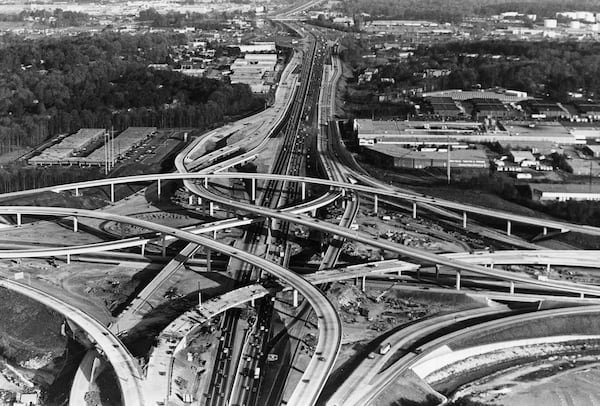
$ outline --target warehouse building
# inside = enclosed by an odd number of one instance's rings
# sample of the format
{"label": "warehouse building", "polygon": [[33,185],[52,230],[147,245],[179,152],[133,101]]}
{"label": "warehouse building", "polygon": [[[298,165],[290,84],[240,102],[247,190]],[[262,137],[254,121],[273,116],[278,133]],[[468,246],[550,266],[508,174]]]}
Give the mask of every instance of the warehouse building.
{"label": "warehouse building", "polygon": [[463,114],[462,112],[457,106],[453,99],[449,97],[429,97],[425,99],[429,105],[433,114],[440,117],[452,118],[456,118]]}
{"label": "warehouse building", "polygon": [[507,107],[498,99],[484,99],[479,98],[470,100],[470,102],[473,106],[472,115],[475,120],[480,120],[486,118],[496,118],[496,119],[508,117],[511,114]]}
{"label": "warehouse building", "polygon": [[[378,165],[388,168],[422,169],[429,168],[446,168],[448,160],[448,153],[447,148],[427,148],[420,150],[404,148],[397,145],[373,145],[363,149],[362,153],[369,159],[378,163]],[[486,154],[483,150],[475,149],[462,149],[450,151],[450,168],[459,168],[484,169],[489,168],[489,160]]]}
{"label": "warehouse building", "polygon": [[540,100],[530,100],[519,103],[529,117],[533,119],[567,119],[571,118],[571,114],[562,104],[553,102],[548,102]]}
{"label": "warehouse building", "polygon": [[86,155],[88,151],[93,145],[101,140],[104,136],[105,130],[97,128],[82,128],[76,133],[64,138],[60,142],[49,147],[44,150],[38,155],[29,159],[28,163],[32,165],[55,165],[69,164],[69,159],[74,156],[79,155]]}
{"label": "warehouse building", "polygon": [[590,185],[584,184],[529,184],[532,199],[543,202],[576,200],[580,201],[589,200],[595,201],[600,200],[600,189],[596,186],[590,188]]}

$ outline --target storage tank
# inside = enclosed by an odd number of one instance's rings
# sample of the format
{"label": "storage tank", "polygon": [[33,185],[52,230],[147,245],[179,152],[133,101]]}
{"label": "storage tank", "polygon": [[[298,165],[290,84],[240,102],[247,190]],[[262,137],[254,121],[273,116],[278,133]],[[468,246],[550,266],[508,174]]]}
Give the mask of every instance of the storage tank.
{"label": "storage tank", "polygon": [[556,28],[557,26],[557,20],[555,19],[545,19],[544,22],[544,27],[547,28]]}

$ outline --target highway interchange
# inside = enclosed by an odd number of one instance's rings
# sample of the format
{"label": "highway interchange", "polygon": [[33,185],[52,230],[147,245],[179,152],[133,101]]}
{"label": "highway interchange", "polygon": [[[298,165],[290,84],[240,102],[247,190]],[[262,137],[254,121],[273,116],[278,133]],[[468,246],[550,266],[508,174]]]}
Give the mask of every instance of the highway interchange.
{"label": "highway interchange", "polygon": [[[325,402],[319,398],[335,366],[342,339],[342,325],[336,309],[326,295],[328,282],[385,273],[383,265],[354,272],[334,270],[340,254],[341,241],[352,240],[396,254],[407,260],[402,270],[416,270],[422,264],[446,267],[455,274],[455,289],[461,289],[461,277],[477,276],[502,281],[516,298],[515,286],[556,294],[571,293],[592,301],[600,297],[600,287],[564,281],[536,279],[493,266],[522,264],[596,267],[597,251],[551,250],[517,251],[440,255],[373,237],[361,231],[351,230],[361,204],[385,198],[410,205],[415,218],[421,210],[448,217],[464,228],[469,228],[468,214],[506,221],[509,237],[512,223],[538,227],[543,234],[550,230],[572,231],[596,237],[600,235],[598,228],[512,214],[412,193],[369,179],[344,148],[334,121],[335,91],[340,74],[339,58],[330,55],[329,43],[321,36],[294,24],[294,29],[304,37],[304,49],[296,49],[284,72],[272,107],[258,114],[196,138],[175,159],[176,172],[105,179],[5,194],[0,198],[12,200],[40,192],[71,193],[76,197],[89,189],[109,186],[114,201],[114,185],[130,183],[156,183],[159,196],[166,182],[182,181],[191,198],[213,212],[216,206],[234,214],[228,218],[180,229],[137,218],[96,210],[33,206],[0,206],[0,215],[17,217],[15,227],[23,227],[22,218],[28,216],[58,220],[71,219],[76,233],[78,219],[90,218],[132,225],[149,231],[145,236],[73,246],[6,249],[0,251],[0,258],[67,257],[69,262],[77,256],[140,247],[152,243],[162,246],[164,255],[169,241],[184,241],[185,245],[108,327],[58,298],[18,282],[2,279],[2,286],[34,298],[57,311],[86,331],[97,349],[115,369],[124,405],[182,404],[180,399],[173,395],[173,367],[175,354],[168,348],[174,345],[183,352],[189,336],[216,315],[223,314],[224,338],[219,345],[209,396],[197,400],[198,404],[225,405],[260,404],[254,388],[262,388],[261,375],[240,372],[260,370],[265,361],[269,319],[274,310],[271,298],[277,295],[277,291],[261,288],[260,275],[264,272],[278,279],[285,289],[306,300],[296,304],[316,314],[319,335],[311,359],[285,400],[279,395],[275,404],[310,405]],[[202,313],[202,307],[190,309],[166,327],[160,337],[181,335],[176,344],[160,338],[144,371],[119,338],[139,321],[147,298],[166,287],[171,275],[180,272],[201,246],[245,265],[230,262],[226,269],[237,270],[237,291],[214,302],[215,310]],[[301,276],[290,270],[286,261],[289,255],[269,254],[269,247],[289,232],[291,225],[299,225],[334,236],[339,242],[329,245],[314,276]],[[350,376],[342,388],[350,388],[333,395],[328,404],[368,404],[407,365],[405,360],[381,374],[381,360],[375,362],[365,359],[366,371],[372,383],[360,385],[365,371]],[[238,165],[253,161],[276,141],[278,146],[268,173],[231,172]],[[245,335],[237,336],[235,327],[239,321],[236,306],[256,301],[257,319]],[[208,236],[212,232],[243,226],[245,232],[243,240],[231,246]],[[513,314],[507,310],[486,309],[446,317],[435,322],[452,324],[459,320],[478,320],[488,313]],[[315,217],[317,210],[333,204],[343,205],[343,214],[337,225]],[[221,181],[244,180],[247,195],[242,199],[224,194]],[[207,153],[204,148],[208,141],[246,133],[238,143]],[[399,331],[394,346],[399,347],[414,334],[422,334],[435,324],[415,324],[412,331]],[[595,307],[570,309],[572,313],[598,311]],[[313,149],[309,141],[310,128],[317,129]],[[517,317],[551,317],[555,313],[549,312]],[[325,193],[313,193],[315,185],[329,187]],[[400,273],[401,269],[391,267],[387,272]],[[82,400],[71,398],[70,404],[76,405]],[[476,329],[480,325],[474,321],[469,328]],[[497,323],[512,323],[508,318]],[[300,323],[292,328],[303,329]]]}

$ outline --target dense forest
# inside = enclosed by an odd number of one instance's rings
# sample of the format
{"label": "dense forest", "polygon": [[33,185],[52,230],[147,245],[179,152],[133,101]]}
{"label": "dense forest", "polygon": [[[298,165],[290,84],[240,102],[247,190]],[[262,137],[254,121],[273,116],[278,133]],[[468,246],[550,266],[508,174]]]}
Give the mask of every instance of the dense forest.
{"label": "dense forest", "polygon": [[[147,23],[154,27],[170,27],[174,28],[193,27],[208,30],[218,30],[227,27],[227,20],[240,15],[226,12],[220,13],[184,13],[176,11],[170,11],[166,13],[160,13],[153,8],[149,8],[140,12],[138,18],[139,21]],[[252,17],[255,13],[246,13],[247,16]]]}
{"label": "dense forest", "polygon": [[43,22],[52,20],[51,26],[58,28],[84,25],[89,21],[90,17],[88,14],[84,13],[65,10],[59,8],[52,11],[40,9],[38,10],[25,10],[17,14],[0,14],[0,21],[21,22],[31,19]]}
{"label": "dense forest", "polygon": [[182,37],[160,34],[129,35],[105,33],[97,36],[82,35],[57,39],[49,38],[24,41],[18,38],[6,39],[0,53],[0,154],[25,146],[33,146],[53,135],[73,132],[82,127],[93,127],[123,129],[128,126],[191,127],[203,129],[222,121],[228,116],[240,115],[263,106],[263,100],[252,94],[246,85],[230,85],[219,81],[185,76],[178,73],[148,69],[148,63],[163,63],[169,61],[169,46],[185,41]]}
{"label": "dense forest", "polygon": [[[397,85],[418,84],[421,78],[412,74],[429,69],[450,69],[451,74],[443,79],[443,88],[470,89],[474,87],[488,88],[497,86],[524,91],[537,96],[546,96],[559,101],[569,101],[569,92],[580,92],[587,98],[594,98],[600,95],[600,44],[596,43],[569,42],[561,43],[549,41],[536,42],[518,41],[498,41],[449,42],[427,47],[420,47],[406,62],[390,63],[379,67],[379,77],[393,77]],[[361,44],[343,51],[342,56],[351,63],[365,64],[356,54]],[[363,66],[358,65],[354,67],[360,70]]]}
{"label": "dense forest", "polygon": [[554,16],[556,12],[574,10],[600,11],[600,3],[596,0],[525,0],[521,1],[509,0],[342,0],[341,10],[350,15],[365,13],[372,19],[424,19],[442,22],[458,22],[469,16],[484,16],[509,11],[518,11],[524,13],[536,14],[540,17]]}

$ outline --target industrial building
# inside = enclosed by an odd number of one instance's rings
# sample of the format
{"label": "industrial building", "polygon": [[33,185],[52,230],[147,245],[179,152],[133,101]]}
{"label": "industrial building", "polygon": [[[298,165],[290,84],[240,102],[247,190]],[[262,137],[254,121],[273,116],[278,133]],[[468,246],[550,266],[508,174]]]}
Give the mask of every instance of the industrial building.
{"label": "industrial building", "polygon": [[489,160],[486,154],[483,150],[475,149],[467,149],[453,150],[448,154],[447,148],[424,148],[420,150],[403,148],[397,145],[373,145],[363,149],[361,153],[371,160],[378,162],[378,165],[388,168],[402,168],[413,169],[436,168],[446,168],[449,157],[451,168],[460,168],[485,169],[489,168]]}
{"label": "industrial building", "polygon": [[539,100],[530,100],[519,103],[529,117],[535,119],[567,119],[571,118],[571,114],[562,104],[554,102],[547,102]]}
{"label": "industrial building", "polygon": [[98,166],[103,166],[108,158],[110,165],[112,165],[124,156],[131,150],[141,145],[143,142],[156,133],[157,129],[156,127],[130,127],[115,137],[109,148],[113,148],[112,152],[107,154],[107,145],[106,143],[92,152],[91,154],[86,157],[77,160],[77,164],[81,165]]}
{"label": "industrial building", "polygon": [[456,118],[462,115],[463,111],[458,107],[453,99],[449,97],[428,97],[425,99],[431,109],[432,114],[441,117],[452,118]]}
{"label": "industrial building", "polygon": [[473,105],[472,114],[473,119],[478,120],[486,118],[492,118],[499,119],[508,117],[512,114],[508,109],[499,99],[493,98],[487,98],[485,99],[479,98],[475,99],[471,99],[470,102]]}
{"label": "industrial building", "polygon": [[40,154],[29,159],[28,163],[32,165],[48,165],[68,163],[70,158],[81,154],[86,154],[93,144],[99,142],[104,136],[105,130],[96,128],[83,128],[76,133],[66,137],[59,142],[43,150]]}
{"label": "industrial building", "polygon": [[527,92],[505,89],[473,90],[468,90],[452,89],[450,90],[446,90],[423,93],[422,97],[449,97],[456,101],[464,101],[474,99],[496,99],[504,103],[515,103],[520,102],[529,98]]}
{"label": "industrial building", "polygon": [[586,145],[584,148],[585,151],[590,154],[595,158],[600,158],[600,145]]}
{"label": "industrial building", "polygon": [[105,129],[82,129],[58,143],[44,150],[41,154],[30,159],[28,164],[35,165],[69,165],[92,166],[102,166],[106,164],[114,165],[116,161],[124,156],[131,150],[139,146],[157,131],[156,127],[129,127],[110,142],[107,149],[107,138]]}
{"label": "industrial building", "polygon": [[[249,45],[237,45],[242,53],[276,53],[276,46],[275,42],[254,42]],[[234,47],[236,46],[231,46]]]}
{"label": "industrial building", "polygon": [[543,202],[577,200],[581,201],[586,200],[591,200],[595,201],[600,200],[600,189],[596,186],[591,187],[587,184],[529,184],[532,199]]}
{"label": "industrial building", "polygon": [[232,84],[239,83],[243,83],[249,85],[252,91],[256,93],[267,93],[270,89],[270,84],[268,83],[272,78],[269,74],[274,71],[277,64],[277,54],[247,54],[242,58],[236,59],[230,68],[233,73],[229,76]]}

